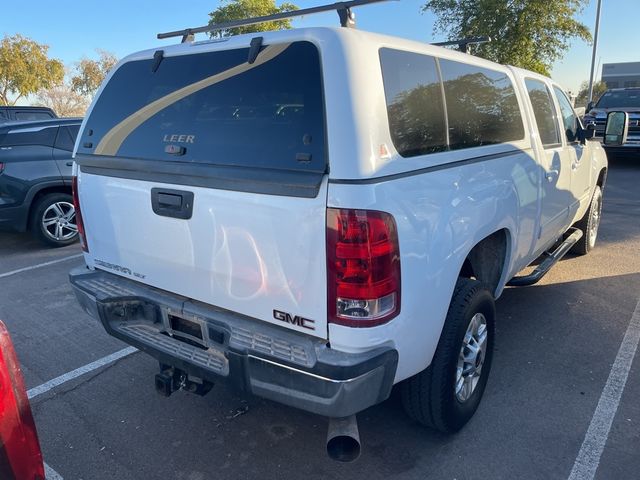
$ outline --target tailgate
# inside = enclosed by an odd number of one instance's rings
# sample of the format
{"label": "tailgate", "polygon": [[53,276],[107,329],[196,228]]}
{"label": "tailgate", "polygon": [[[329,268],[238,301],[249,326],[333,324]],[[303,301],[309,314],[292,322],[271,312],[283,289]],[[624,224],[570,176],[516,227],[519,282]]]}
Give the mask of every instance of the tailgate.
{"label": "tailgate", "polygon": [[318,337],[327,338],[325,237],[327,180],[326,176],[324,106],[319,52],[313,43],[302,41],[289,44],[265,45],[255,59],[248,48],[224,50],[218,45],[193,46],[187,55],[183,50],[149,53],[148,58],[124,61],[106,83],[83,126],[77,151],[79,197],[88,242],[88,264],[192,299]]}
{"label": "tailgate", "polygon": [[[326,337],[326,281],[325,234],[326,180],[322,183],[319,194],[312,199],[229,191],[197,187],[187,187],[89,174],[80,174],[79,190],[89,250],[88,263],[98,268],[120,274],[144,283],[238,313],[321,337]],[[194,193],[192,217],[188,220],[157,215],[152,208],[152,188],[172,189]],[[274,315],[274,310],[286,313]]]}

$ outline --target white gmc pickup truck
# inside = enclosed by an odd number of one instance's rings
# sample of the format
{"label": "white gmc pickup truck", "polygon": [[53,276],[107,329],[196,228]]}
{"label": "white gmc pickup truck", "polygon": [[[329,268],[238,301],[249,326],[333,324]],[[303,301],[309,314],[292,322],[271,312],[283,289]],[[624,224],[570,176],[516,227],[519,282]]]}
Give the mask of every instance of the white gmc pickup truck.
{"label": "white gmc pickup truck", "polygon": [[[459,429],[472,417],[481,400],[491,365],[495,331],[495,301],[507,285],[533,284],[569,249],[584,255],[595,246],[608,163],[600,143],[583,127],[561,88],[547,77],[436,46],[344,28],[311,28],[234,36],[215,41],[192,42],[136,53],[123,59],[104,82],[84,121],[76,145],[75,200],[86,266],[69,273],[79,302],[110,334],[157,358],[161,367],[155,385],[165,396],[180,388],[203,394],[223,379],[244,391],[331,418],[329,450],[340,461],[356,458],[359,447],[354,414],[387,399],[394,384],[399,386],[408,415],[425,425],[450,433]],[[517,274],[545,253],[535,272],[522,277]]]}

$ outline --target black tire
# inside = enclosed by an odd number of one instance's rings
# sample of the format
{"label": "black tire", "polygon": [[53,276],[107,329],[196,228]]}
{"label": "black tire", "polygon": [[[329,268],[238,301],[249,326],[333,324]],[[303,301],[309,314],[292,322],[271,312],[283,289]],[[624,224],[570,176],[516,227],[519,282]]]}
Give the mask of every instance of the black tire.
{"label": "black tire", "polygon": [[[428,368],[402,383],[401,392],[404,409],[411,418],[428,427],[447,433],[452,433],[461,429],[470,419],[477,409],[482,397],[490,371],[493,353],[495,313],[495,306],[493,296],[481,282],[460,277],[457,282],[442,332],[432,363]],[[467,330],[472,318],[480,312],[486,320],[486,347],[477,383],[471,394],[463,402],[459,399],[456,390],[456,381],[458,362]]]}
{"label": "black tire", "polygon": [[[69,245],[77,241],[78,237],[77,228],[75,224],[75,212],[71,195],[63,193],[51,193],[43,196],[37,200],[33,207],[30,222],[31,230],[35,238],[46,245],[53,247],[61,247]],[[49,222],[59,218],[64,225],[61,224],[61,233],[60,238],[56,239],[56,223],[47,226],[44,222]],[[59,216],[54,210],[56,205],[61,207],[61,211],[66,215]]]}
{"label": "black tire", "polygon": [[575,226],[583,232],[583,236],[573,247],[571,251],[578,255],[585,255],[591,251],[595,246],[601,216],[602,206],[602,190],[600,186],[596,186],[593,194],[589,208],[583,217]]}

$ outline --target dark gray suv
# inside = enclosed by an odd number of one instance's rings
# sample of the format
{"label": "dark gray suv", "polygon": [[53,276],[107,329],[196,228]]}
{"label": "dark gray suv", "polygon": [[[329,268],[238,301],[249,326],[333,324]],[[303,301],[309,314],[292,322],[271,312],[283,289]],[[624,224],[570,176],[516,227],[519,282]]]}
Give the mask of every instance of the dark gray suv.
{"label": "dark gray suv", "polygon": [[79,118],[61,118],[57,119],[26,122],[16,122],[0,125],[0,230],[26,231],[31,230],[35,237],[46,244],[56,247],[68,245],[76,241],[78,234],[72,197],[72,153],[75,141],[81,122]]}

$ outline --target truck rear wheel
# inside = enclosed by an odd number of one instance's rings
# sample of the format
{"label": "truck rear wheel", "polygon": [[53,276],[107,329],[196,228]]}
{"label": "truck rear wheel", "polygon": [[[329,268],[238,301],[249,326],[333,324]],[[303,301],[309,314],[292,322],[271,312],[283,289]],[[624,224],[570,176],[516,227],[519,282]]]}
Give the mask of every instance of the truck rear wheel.
{"label": "truck rear wheel", "polygon": [[487,381],[491,365],[493,352],[495,308],[493,296],[481,282],[472,279],[460,278],[457,282],[440,339],[431,366],[402,383],[401,392],[404,409],[411,418],[424,425],[446,433],[452,433],[462,428],[474,414],[481,400]]}
{"label": "truck rear wheel", "polygon": [[576,225],[583,233],[583,237],[572,247],[572,252],[579,255],[585,255],[591,251],[595,246],[601,217],[602,205],[602,190],[600,186],[596,186],[592,198],[589,208],[585,215]]}

